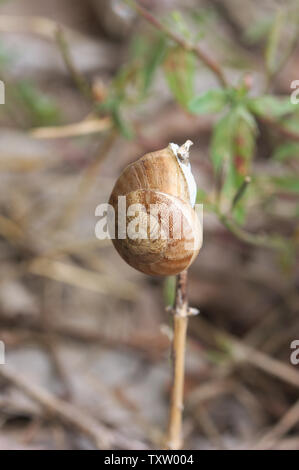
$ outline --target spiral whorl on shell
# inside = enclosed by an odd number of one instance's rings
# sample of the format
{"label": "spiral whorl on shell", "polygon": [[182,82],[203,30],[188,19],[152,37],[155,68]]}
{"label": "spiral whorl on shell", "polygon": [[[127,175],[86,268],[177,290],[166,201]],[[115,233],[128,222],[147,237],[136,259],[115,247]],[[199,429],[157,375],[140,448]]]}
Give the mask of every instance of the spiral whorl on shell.
{"label": "spiral whorl on shell", "polygon": [[[167,148],[145,155],[135,162],[126,167],[118,179],[111,194],[109,202],[115,210],[115,238],[113,243],[120,256],[131,266],[144,273],[152,275],[174,275],[188,268],[196,257],[201,245],[201,230],[198,217],[193,207],[195,200],[196,186],[190,168],[189,160],[182,161],[178,153],[179,147],[171,143]],[[126,222],[127,235],[124,239],[118,237],[118,196],[125,196],[126,208],[133,207],[132,211],[127,213]],[[144,236],[135,238],[129,230],[131,221],[137,217],[144,230]],[[152,212],[152,206],[160,208],[158,213]],[[190,144],[186,142],[187,148]],[[182,229],[177,232],[178,228]]]}

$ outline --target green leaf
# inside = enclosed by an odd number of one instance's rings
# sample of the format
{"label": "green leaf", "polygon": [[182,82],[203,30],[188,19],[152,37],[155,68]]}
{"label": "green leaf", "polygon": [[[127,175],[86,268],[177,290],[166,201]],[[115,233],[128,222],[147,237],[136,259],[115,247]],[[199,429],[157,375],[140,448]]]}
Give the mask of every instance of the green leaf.
{"label": "green leaf", "polygon": [[248,165],[251,161],[253,156],[255,145],[256,129],[257,131],[256,123],[250,112],[247,112],[246,108],[240,105],[236,110],[236,121],[234,141],[234,150],[235,156],[239,156],[243,161],[244,165],[239,166],[235,160],[235,165],[238,172],[240,174],[244,177],[248,174]]}
{"label": "green leaf", "polygon": [[244,203],[244,201],[241,202],[243,203],[238,203],[234,209],[233,210],[232,214],[234,219],[239,225],[243,225],[246,219],[246,209]]}
{"label": "green leaf", "polygon": [[279,146],[274,152],[272,156],[272,158],[278,161],[282,162],[290,158],[297,157],[298,159],[299,155],[299,143],[293,142],[288,142]]}
{"label": "green leaf", "polygon": [[135,59],[139,59],[144,57],[144,55],[148,53],[149,46],[148,41],[149,43],[148,38],[141,34],[137,34],[133,36],[132,37],[129,47],[129,54],[131,58]]}
{"label": "green leaf", "polygon": [[[228,167],[225,181],[223,187],[223,193],[226,197],[229,202],[231,203],[237,191],[243,182],[244,178],[240,173],[238,168],[236,164],[236,157],[243,163],[239,155],[234,155],[234,157],[229,163]],[[243,224],[245,217],[245,197],[243,196],[241,200],[237,203],[232,212],[233,217],[238,223]]]}
{"label": "green leaf", "polygon": [[251,23],[250,25],[246,31],[244,37],[247,42],[251,44],[255,44],[259,42],[265,38],[269,33],[273,24],[273,19],[266,18],[265,20],[264,18]]}
{"label": "green leaf", "polygon": [[11,65],[14,59],[11,51],[7,50],[3,45],[1,41],[0,44],[0,67],[6,67]]}
{"label": "green leaf", "polygon": [[136,65],[130,62],[121,67],[116,76],[114,77],[111,88],[115,90],[115,93],[119,94],[122,98],[125,94],[125,89],[128,84],[136,74]]}
{"label": "green leaf", "polygon": [[242,105],[239,105],[236,110],[237,114],[241,119],[241,120],[245,121],[254,133],[256,133],[258,129],[256,121],[253,115],[247,107]]}
{"label": "green leaf", "polygon": [[219,89],[215,90],[211,90],[204,93],[192,99],[189,103],[189,111],[195,114],[216,113],[220,111],[225,107],[228,102],[228,96],[226,91]]}
{"label": "green leaf", "polygon": [[176,280],[175,276],[169,276],[165,278],[164,284],[163,293],[165,305],[169,306],[173,306],[174,305],[175,297],[175,290]]}
{"label": "green leaf", "polygon": [[208,198],[207,193],[203,190],[199,188],[197,188],[196,204],[197,203],[202,203],[208,200]]}
{"label": "green leaf", "polygon": [[59,112],[58,108],[52,99],[43,94],[34,87],[30,82],[26,81],[22,81],[17,83],[15,89],[17,97],[21,102],[30,116],[33,126],[43,126],[55,124],[59,121]]}
{"label": "green leaf", "polygon": [[164,63],[164,68],[165,76],[171,91],[178,102],[182,107],[186,109],[190,100],[194,95],[195,62],[194,54],[179,47],[175,47],[170,50]]}
{"label": "green leaf", "polygon": [[298,176],[288,175],[289,176],[278,177],[272,178],[273,183],[279,188],[284,189],[291,192],[299,192],[299,180]]}
{"label": "green leaf", "polygon": [[247,103],[250,110],[255,114],[263,116],[280,117],[297,111],[296,105],[291,103],[290,97],[278,97],[270,95],[266,95],[256,98],[249,99]]}
{"label": "green leaf", "polygon": [[[230,140],[230,157],[227,161],[224,181],[222,192],[226,199],[228,205],[231,204],[235,196],[244,182],[245,177],[251,173],[251,162],[254,154],[256,130],[255,122],[252,118],[250,114],[244,106],[240,105],[232,109],[230,118],[232,123],[232,128]],[[244,223],[246,215],[246,205],[248,198],[248,194],[246,190],[235,205],[232,211],[232,215],[236,222],[240,224]]]}
{"label": "green leaf", "polygon": [[112,111],[112,115],[113,121],[116,127],[124,137],[128,139],[132,139],[133,138],[134,134],[133,130],[129,124],[127,124],[121,113],[120,109],[116,106]]}
{"label": "green leaf", "polygon": [[294,105],[296,106],[295,112],[291,115],[284,118],[284,120],[283,124],[285,128],[296,133],[298,132],[299,124],[299,107],[298,105]]}
{"label": "green leaf", "polygon": [[223,163],[229,161],[232,156],[232,142],[234,129],[235,119],[234,113],[231,111],[218,121],[214,128],[211,143],[211,156],[213,164],[215,171],[219,171]]}
{"label": "green leaf", "polygon": [[174,26],[181,35],[187,39],[190,39],[190,28],[187,26],[185,21],[183,17],[180,12],[181,11],[175,10],[171,12],[171,19],[173,20]]}
{"label": "green leaf", "polygon": [[150,50],[147,54],[145,63],[142,71],[143,75],[143,93],[146,93],[149,89],[153,81],[156,72],[159,66],[162,62],[165,56],[166,52],[166,47],[167,41],[165,36],[161,35],[155,42]]}

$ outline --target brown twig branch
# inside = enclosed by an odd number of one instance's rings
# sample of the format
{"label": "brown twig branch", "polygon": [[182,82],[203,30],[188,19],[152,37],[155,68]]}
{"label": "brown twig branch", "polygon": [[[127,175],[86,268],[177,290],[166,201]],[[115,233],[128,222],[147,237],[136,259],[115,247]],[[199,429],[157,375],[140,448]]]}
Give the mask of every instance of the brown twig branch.
{"label": "brown twig branch", "polygon": [[53,332],[51,318],[52,308],[49,300],[52,296],[51,286],[55,285],[45,281],[43,283],[43,290],[41,307],[40,312],[40,321],[41,327],[44,332],[44,340],[43,345],[45,346],[55,373],[58,379],[62,389],[57,395],[61,398],[68,400],[72,399],[72,389],[68,374],[61,360],[57,343],[57,339]]}
{"label": "brown twig branch", "polygon": [[0,15],[0,32],[6,32],[10,33],[12,32],[37,34],[51,40],[55,39],[55,34],[59,25],[56,21],[51,20],[51,19],[39,16],[24,16],[4,15]]}
{"label": "brown twig branch", "polygon": [[203,62],[216,76],[221,86],[226,87],[228,84],[223,71],[217,62],[213,59],[197,45],[194,45],[188,42],[183,38],[178,35],[161,22],[156,18],[148,11],[144,8],[132,0],[126,0],[126,4],[127,3],[140,15],[148,22],[157,29],[163,33],[167,36],[173,41],[184,49],[191,52],[195,54],[197,58]]}
{"label": "brown twig branch", "polygon": [[36,402],[48,413],[53,415],[66,425],[71,425],[79,432],[87,436],[93,441],[97,448],[111,448],[113,437],[111,431],[96,421],[84,411],[54,396],[46,390],[24,378],[17,372],[13,370],[6,365],[0,367],[0,376],[11,384],[15,386]]}
{"label": "brown twig branch", "polygon": [[173,361],[173,374],[170,405],[168,426],[166,444],[166,448],[171,450],[180,449],[182,445],[182,420],[183,404],[184,382],[185,358],[186,335],[187,331],[188,319],[187,283],[187,271],[184,271],[177,276],[175,305],[172,311],[174,320],[174,333],[172,349]]}
{"label": "brown twig branch", "polygon": [[75,136],[86,135],[103,132],[109,130],[112,126],[112,122],[110,117],[96,118],[91,116],[90,118],[86,118],[79,122],[71,124],[58,126],[40,127],[35,128],[31,129],[30,134],[33,137],[37,139],[53,139],[71,137]]}
{"label": "brown twig branch", "polygon": [[[143,357],[151,361],[159,359],[169,349],[169,339],[164,333],[153,333],[140,331],[132,332],[127,338],[120,335],[113,336],[91,328],[79,327],[69,324],[62,324],[55,322],[51,322],[51,334],[55,336],[55,340],[70,341],[77,342],[81,344],[91,344],[100,345],[104,348],[108,348],[133,351],[137,351]],[[0,331],[3,336],[7,331],[10,335],[13,332],[21,338],[25,337],[31,340],[33,339],[39,341],[44,344],[49,333],[45,331],[40,321],[32,320],[25,318],[10,319],[2,317],[0,319]]]}
{"label": "brown twig branch", "polygon": [[285,435],[289,431],[298,423],[299,419],[299,401],[297,401],[283,416],[274,427],[267,432],[259,441],[253,448],[256,450],[263,449],[269,449],[273,447],[281,437]]}
{"label": "brown twig branch", "polygon": [[203,340],[210,341],[226,352],[231,360],[232,367],[235,364],[250,364],[256,368],[289,384],[299,389],[299,373],[292,367],[278,360],[273,358],[249,345],[241,341],[232,335],[214,327],[200,317],[194,324],[193,329],[197,335],[201,337]]}
{"label": "brown twig branch", "polygon": [[36,257],[26,265],[29,273],[33,274],[77,287],[105,294],[113,295],[131,302],[137,298],[136,286],[128,281],[119,280],[117,286],[114,286],[109,276],[103,275],[97,272],[82,268],[71,263],[63,263],[59,261],[44,257]]}
{"label": "brown twig branch", "polygon": [[78,187],[75,193],[67,203],[61,214],[60,214],[56,223],[55,229],[66,229],[74,220],[81,207],[86,195],[92,186],[98,174],[99,168],[101,164],[105,159],[112,148],[118,136],[118,131],[113,127],[106,136],[104,141],[94,158],[86,168]]}

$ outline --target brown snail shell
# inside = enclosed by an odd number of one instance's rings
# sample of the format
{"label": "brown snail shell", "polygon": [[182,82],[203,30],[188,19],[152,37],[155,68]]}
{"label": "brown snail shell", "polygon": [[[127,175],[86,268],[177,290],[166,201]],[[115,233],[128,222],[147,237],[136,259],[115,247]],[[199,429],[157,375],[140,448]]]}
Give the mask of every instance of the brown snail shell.
{"label": "brown snail shell", "polygon": [[[118,179],[111,194],[109,202],[114,208],[116,225],[115,234],[116,238],[112,240],[115,247],[119,254],[129,265],[142,272],[151,275],[160,275],[164,276],[177,274],[190,266],[196,257],[201,246],[201,229],[198,217],[190,201],[190,186],[171,144],[167,148],[145,155],[135,162],[127,166]],[[117,237],[118,233],[118,196],[125,196],[127,208],[133,204],[141,204],[141,208],[138,214],[139,220],[145,219],[145,226],[149,235],[156,231],[156,237],[149,237],[132,239],[129,235],[122,239]],[[158,204],[162,209],[160,214],[155,219],[149,211],[153,204]],[[176,224],[182,224],[183,230],[183,236],[177,239],[173,235]],[[128,230],[132,218],[128,215],[126,219],[126,226]],[[171,218],[163,214],[169,214],[168,209],[171,213]]]}

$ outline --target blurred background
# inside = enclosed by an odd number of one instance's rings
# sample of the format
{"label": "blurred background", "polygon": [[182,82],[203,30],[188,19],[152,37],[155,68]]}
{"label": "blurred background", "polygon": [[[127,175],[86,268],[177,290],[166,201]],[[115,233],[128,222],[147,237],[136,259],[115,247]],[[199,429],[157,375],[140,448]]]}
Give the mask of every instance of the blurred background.
{"label": "blurred background", "polygon": [[166,147],[170,141],[182,145],[188,138],[194,142],[191,153],[192,165],[198,185],[198,202],[204,203],[204,245],[189,274],[189,304],[200,309],[200,315],[190,319],[187,346],[184,424],[185,449],[299,449],[299,368],[294,341],[299,339],[298,296],[298,269],[295,262],[299,236],[298,215],[299,104],[290,101],[292,81],[299,80],[299,11],[297,1],[175,0],[147,0],[136,2],[97,0],[0,0],[0,79],[5,83],[5,104],[0,105],[0,336],[5,345],[5,365],[0,365],[0,449],[159,449],[166,427],[171,379],[170,343],[172,318],[164,309],[174,301],[174,278],[150,278],[126,266],[109,241],[95,238],[95,206],[108,200],[113,185],[123,168],[145,153]]}

